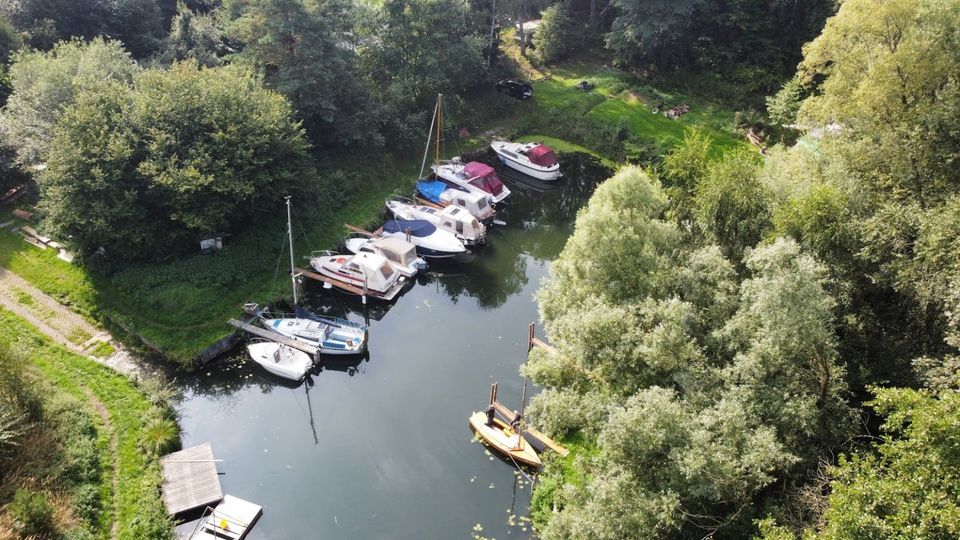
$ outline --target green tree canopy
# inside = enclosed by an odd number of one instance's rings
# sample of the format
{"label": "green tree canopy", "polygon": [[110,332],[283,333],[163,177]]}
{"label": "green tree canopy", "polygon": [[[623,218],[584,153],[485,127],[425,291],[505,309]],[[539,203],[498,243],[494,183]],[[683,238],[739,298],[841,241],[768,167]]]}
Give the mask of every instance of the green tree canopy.
{"label": "green tree canopy", "polygon": [[306,155],[307,146],[302,130],[292,122],[290,108],[282,96],[263,88],[260,80],[242,68],[199,69],[195,64],[184,63],[167,70],[147,70],[137,75],[131,87],[111,80],[83,89],[55,127],[47,168],[39,176],[45,225],[57,238],[69,238],[84,255],[105,246],[108,255],[119,258],[157,258],[187,247],[201,235],[236,230],[254,218],[276,209],[282,194],[301,185],[312,174]]}
{"label": "green tree canopy", "polygon": [[14,55],[10,70],[12,93],[2,114],[2,126],[9,144],[17,150],[18,161],[24,165],[35,165],[44,161],[52,136],[52,130],[63,111],[73,103],[76,94],[88,86],[112,79],[127,85],[139,68],[118,42],[98,38],[88,43],[77,41],[61,42],[49,52],[23,51]]}

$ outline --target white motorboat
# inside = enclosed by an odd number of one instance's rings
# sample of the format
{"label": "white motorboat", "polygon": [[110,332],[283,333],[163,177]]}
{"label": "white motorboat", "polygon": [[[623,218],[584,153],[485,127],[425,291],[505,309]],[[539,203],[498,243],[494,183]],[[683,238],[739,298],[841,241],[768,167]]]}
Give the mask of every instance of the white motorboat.
{"label": "white motorboat", "polygon": [[562,175],[555,153],[549,146],[538,142],[520,143],[496,140],[491,142],[490,147],[497,154],[504,165],[539,180],[548,181],[554,181]]}
{"label": "white motorboat", "polygon": [[387,237],[393,237],[406,239],[417,247],[417,251],[420,256],[431,258],[451,258],[467,251],[463,243],[452,233],[439,229],[429,221],[423,220],[413,220],[394,219],[386,221],[382,229],[382,236]]}
{"label": "white motorboat", "polygon": [[466,246],[483,244],[486,239],[486,228],[471,214],[465,209],[456,205],[449,205],[445,207],[427,206],[399,198],[395,198],[386,200],[386,205],[396,218],[408,220],[427,220],[442,230],[452,233]]}
{"label": "white motorboat", "polygon": [[280,377],[296,381],[303,379],[312,367],[313,362],[308,354],[285,345],[269,341],[256,341],[248,344],[247,349],[251,358],[269,372]]}
{"label": "white motorboat", "polygon": [[425,260],[417,256],[415,245],[401,238],[385,237],[374,238],[360,237],[351,237],[344,241],[346,249],[352,253],[371,253],[383,256],[402,276],[409,278],[426,269],[427,265]]}
{"label": "white motorboat", "polygon": [[368,328],[364,325],[341,319],[330,317],[322,317],[306,312],[297,306],[295,317],[261,318],[261,324],[265,327],[286,336],[309,344],[317,347],[321,353],[331,355],[341,355],[362,354],[366,349],[368,337]]}
{"label": "white motorboat", "polygon": [[437,180],[419,180],[416,184],[417,193],[425,200],[439,206],[455,205],[465,209],[482,223],[491,223],[495,219],[496,213],[486,192],[472,192],[462,188],[450,186],[444,182]]}
{"label": "white motorboat", "polygon": [[361,252],[351,255],[345,255],[328,252],[320,252],[311,256],[310,263],[312,268],[324,276],[331,278],[333,286],[344,285],[338,288],[352,292],[362,290],[366,296],[390,301],[397,296],[405,283],[405,278],[387,260],[384,256],[373,253]]}
{"label": "white motorboat", "polygon": [[492,203],[499,203],[510,195],[510,191],[499,178],[493,168],[480,162],[473,162],[463,163],[458,157],[452,160],[432,165],[431,167],[436,177],[449,185],[459,187],[475,193],[484,193],[488,195]]}

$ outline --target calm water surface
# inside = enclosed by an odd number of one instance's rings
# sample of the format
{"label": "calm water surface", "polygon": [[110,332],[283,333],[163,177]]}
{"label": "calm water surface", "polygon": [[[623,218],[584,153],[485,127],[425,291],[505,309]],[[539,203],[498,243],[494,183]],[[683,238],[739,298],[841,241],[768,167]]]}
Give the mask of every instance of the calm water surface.
{"label": "calm water surface", "polygon": [[248,539],[355,538],[441,539],[470,537],[479,523],[486,538],[526,538],[532,533],[526,517],[530,500],[530,483],[512,467],[474,441],[467,417],[487,404],[490,383],[500,381],[500,401],[518,409],[523,385],[517,369],[525,359],[527,323],[539,319],[533,295],[570,233],[577,210],[585,203],[597,183],[609,175],[591,159],[576,155],[562,159],[565,175],[552,190],[537,182],[504,178],[514,193],[497,216],[508,223],[489,232],[489,243],[470,264],[435,264],[392,305],[363,307],[356,298],[307,285],[307,301],[316,309],[370,323],[369,358],[335,362],[296,387],[269,376],[243,354],[178,381],[184,395],[181,405],[184,447],[210,441],[217,459],[224,492],[264,505],[264,513]]}

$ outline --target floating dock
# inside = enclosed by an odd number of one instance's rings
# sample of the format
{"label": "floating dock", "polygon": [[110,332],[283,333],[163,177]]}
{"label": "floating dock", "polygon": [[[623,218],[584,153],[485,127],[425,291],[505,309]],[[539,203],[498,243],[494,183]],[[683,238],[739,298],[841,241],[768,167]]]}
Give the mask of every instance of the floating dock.
{"label": "floating dock", "polygon": [[200,445],[169,454],[160,458],[162,470],[162,492],[165,505],[170,515],[175,515],[212,505],[223,498],[212,449],[208,442]]}
{"label": "floating dock", "polygon": [[240,330],[301,351],[315,358],[318,352],[318,348],[302,341],[297,340],[276,332],[253,324],[235,319],[229,319],[228,324]]}
{"label": "floating dock", "polygon": [[189,540],[242,540],[262,514],[262,507],[258,505],[230,495],[226,495],[220,504],[204,513],[203,517],[194,532],[189,536]]}

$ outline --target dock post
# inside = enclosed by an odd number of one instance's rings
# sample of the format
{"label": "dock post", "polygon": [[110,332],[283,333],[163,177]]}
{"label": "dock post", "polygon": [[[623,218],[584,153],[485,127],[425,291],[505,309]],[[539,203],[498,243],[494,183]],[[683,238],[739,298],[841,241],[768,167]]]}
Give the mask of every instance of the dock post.
{"label": "dock post", "polygon": [[533,342],[535,335],[535,323],[531,322],[528,326],[528,355],[534,346]]}
{"label": "dock post", "polygon": [[364,277],[363,289],[362,300],[362,304],[365,305],[367,304],[368,282],[365,274]]}

